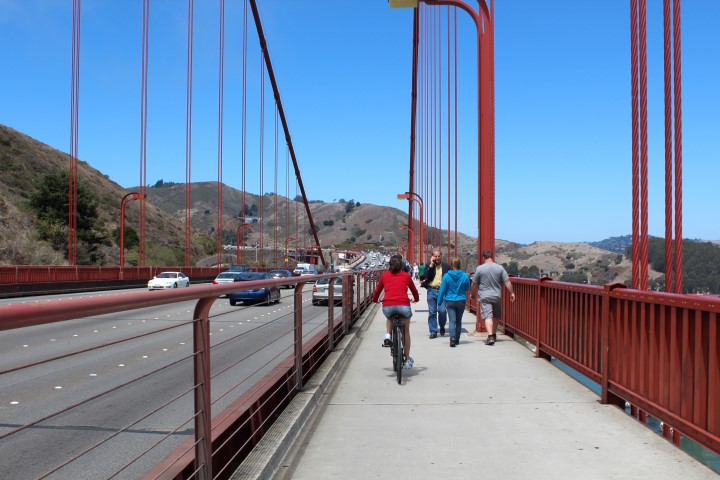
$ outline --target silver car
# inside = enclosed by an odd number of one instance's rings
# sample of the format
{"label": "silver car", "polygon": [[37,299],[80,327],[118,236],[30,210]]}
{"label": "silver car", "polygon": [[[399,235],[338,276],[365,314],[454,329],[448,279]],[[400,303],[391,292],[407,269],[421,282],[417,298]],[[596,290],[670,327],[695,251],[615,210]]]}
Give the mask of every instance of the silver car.
{"label": "silver car", "polygon": [[[330,278],[322,278],[317,280],[317,281],[313,287],[312,294],[312,304],[315,305],[327,304],[329,300],[329,296]],[[342,278],[337,277],[332,279],[333,281],[333,299],[335,304],[339,304],[342,303]]]}

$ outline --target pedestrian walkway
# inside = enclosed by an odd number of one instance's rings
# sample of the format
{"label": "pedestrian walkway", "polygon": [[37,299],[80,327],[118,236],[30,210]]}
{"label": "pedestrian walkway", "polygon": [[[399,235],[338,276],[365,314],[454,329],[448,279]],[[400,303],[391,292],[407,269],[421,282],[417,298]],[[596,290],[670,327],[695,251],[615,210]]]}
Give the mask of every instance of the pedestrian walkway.
{"label": "pedestrian walkway", "polygon": [[[597,395],[546,361],[535,357],[528,348],[500,334],[494,347],[484,345],[485,336],[471,337],[466,334],[474,329],[475,315],[465,312],[460,345],[450,349],[448,335],[434,339],[428,338],[426,293],[421,289],[421,301],[413,306],[411,333],[414,368],[404,373],[402,386],[397,384],[388,348],[380,347],[386,324],[380,308],[375,308],[360,322],[346,347],[347,359],[324,390],[307,394],[319,404],[297,438],[265,447],[265,454],[285,455],[276,468],[275,480],[358,479],[385,478],[400,479],[554,479],[718,479],[718,475],[614,406],[600,404]],[[268,476],[255,477],[241,467],[233,478],[263,478]]]}

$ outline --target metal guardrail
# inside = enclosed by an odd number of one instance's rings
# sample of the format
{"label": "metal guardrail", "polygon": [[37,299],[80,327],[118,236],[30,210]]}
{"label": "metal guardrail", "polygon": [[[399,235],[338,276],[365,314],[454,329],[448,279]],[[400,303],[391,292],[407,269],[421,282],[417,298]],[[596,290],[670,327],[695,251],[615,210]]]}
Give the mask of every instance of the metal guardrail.
{"label": "metal guardrail", "polygon": [[[193,426],[193,437],[149,471],[144,478],[185,478],[208,479],[227,478],[273,423],[276,417],[302,387],[369,303],[378,278],[373,274],[330,274],[313,277],[301,277],[204,286],[169,291],[133,293],[66,300],[59,302],[44,302],[0,306],[0,331],[24,328],[79,318],[189,301],[197,302],[191,320],[183,324],[193,326],[193,350],[182,360],[194,362],[192,388],[187,392],[193,396],[193,413],[188,419]],[[213,376],[210,371],[211,353],[218,345],[210,347],[210,308],[220,295],[267,286],[294,284],[292,316],[293,322],[293,338],[289,353],[284,359],[278,357],[278,364],[218,414],[211,418]],[[336,319],[332,300],[328,305],[326,326],[309,339],[303,340],[303,321],[302,294],[305,283],[323,277],[341,277],[343,282],[341,317]],[[104,440],[69,458],[62,464],[51,466],[40,478],[57,474],[73,462],[136,425],[134,422],[121,428]],[[83,401],[15,427],[0,435],[0,440],[11,441],[13,436],[29,429],[41,422],[81,405]],[[40,364],[15,366],[0,373],[4,375]],[[119,474],[147,452],[142,452],[114,473]],[[119,387],[92,396],[88,401],[106,395],[113,395]],[[118,345],[118,340],[108,344],[99,345],[91,350]],[[68,357],[64,354],[57,358],[48,358],[43,363]],[[154,374],[168,367],[162,367],[142,377]],[[178,400],[170,399],[160,409]],[[363,277],[365,281],[354,281],[353,277]],[[87,350],[70,354],[85,355]],[[128,337],[120,342],[134,340]]]}

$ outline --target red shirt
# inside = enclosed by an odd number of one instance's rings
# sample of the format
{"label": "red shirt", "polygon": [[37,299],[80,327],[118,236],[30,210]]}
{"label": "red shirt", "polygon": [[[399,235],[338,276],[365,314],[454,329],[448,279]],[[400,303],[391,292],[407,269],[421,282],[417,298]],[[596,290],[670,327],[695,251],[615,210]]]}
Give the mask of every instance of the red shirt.
{"label": "red shirt", "polygon": [[385,295],[382,304],[385,306],[410,306],[410,301],[407,294],[408,288],[412,292],[413,298],[416,303],[419,299],[418,291],[413,281],[408,273],[401,270],[395,274],[389,271],[383,273],[373,294],[372,302],[377,303],[382,290],[385,290]]}

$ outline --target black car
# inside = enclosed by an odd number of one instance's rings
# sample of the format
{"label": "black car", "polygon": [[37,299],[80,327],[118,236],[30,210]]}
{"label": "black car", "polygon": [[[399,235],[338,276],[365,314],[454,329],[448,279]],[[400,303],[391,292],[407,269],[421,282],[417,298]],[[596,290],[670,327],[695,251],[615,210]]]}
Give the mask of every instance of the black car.
{"label": "black car", "polygon": [[250,271],[250,269],[249,265],[245,264],[232,264],[228,271],[233,272],[246,272]]}
{"label": "black car", "polygon": [[[251,303],[262,303],[264,304],[279,303],[281,298],[280,289],[276,286],[272,286],[262,288],[232,293],[228,294],[229,302],[231,306],[235,306],[238,302]],[[237,274],[235,282],[264,280],[273,278],[268,272],[241,272]]]}
{"label": "black car", "polygon": [[[267,272],[274,278],[288,278],[293,277],[293,273],[291,271],[283,269],[274,269]],[[285,284],[287,285],[282,285],[286,288],[294,288],[294,284]]]}

